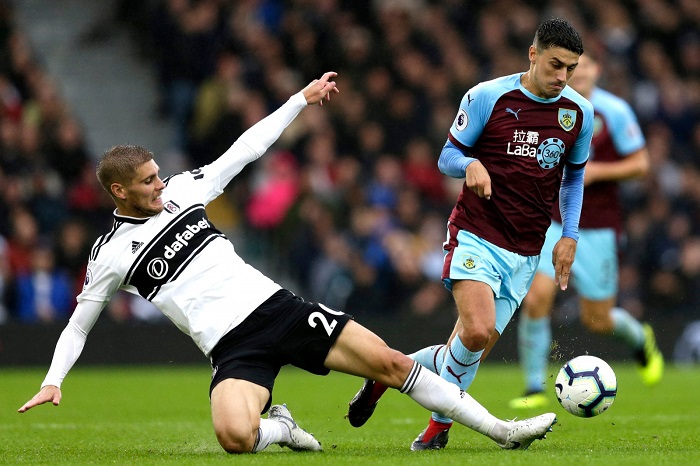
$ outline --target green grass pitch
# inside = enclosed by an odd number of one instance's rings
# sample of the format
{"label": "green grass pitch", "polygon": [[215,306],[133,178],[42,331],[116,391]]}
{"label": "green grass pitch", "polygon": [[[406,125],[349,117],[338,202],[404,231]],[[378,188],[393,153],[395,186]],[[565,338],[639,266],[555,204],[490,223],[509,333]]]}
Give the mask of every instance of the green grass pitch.
{"label": "green grass pitch", "polygon": [[[348,402],[362,383],[360,379],[340,374],[318,377],[293,369],[283,369],[274,392],[274,403],[286,402],[300,425],[314,433],[324,446],[323,453],[297,453],[274,446],[259,454],[232,457],[221,450],[213,434],[208,402],[208,367],[76,367],[64,383],[61,406],[44,405],[19,415],[16,409],[35,393],[46,369],[0,369],[0,464],[170,464],[197,465],[226,463],[262,465],[394,465],[398,464],[521,465],[543,464],[580,465],[691,465],[700,463],[700,368],[668,368],[664,380],[653,389],[642,386],[632,365],[612,363],[618,377],[618,398],[609,410],[596,418],[580,419],[565,412],[557,403],[551,388],[551,409],[558,414],[559,422],[545,441],[537,441],[526,451],[502,451],[492,441],[460,425],[451,430],[449,446],[443,451],[411,452],[408,446],[428,421],[428,413],[404,395],[392,390],[384,396],[373,418],[361,429],[352,428],[344,418]],[[510,418],[524,414],[507,409],[507,401],[521,392],[520,373],[517,364],[484,363],[469,392],[499,418]]]}

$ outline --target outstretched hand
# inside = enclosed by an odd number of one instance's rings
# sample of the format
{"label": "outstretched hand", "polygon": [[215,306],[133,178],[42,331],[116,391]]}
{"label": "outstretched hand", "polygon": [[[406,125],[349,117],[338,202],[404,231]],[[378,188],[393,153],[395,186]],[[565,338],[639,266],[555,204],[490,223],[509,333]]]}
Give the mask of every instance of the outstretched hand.
{"label": "outstretched hand", "polygon": [[323,105],[323,100],[330,100],[331,93],[338,93],[339,91],[336,86],[335,81],[330,81],[328,80],[338,75],[336,72],[326,72],[320,79],[314,80],[303,89],[302,92],[306,100],[308,105],[312,105],[316,104]]}
{"label": "outstretched hand", "polygon": [[59,405],[61,398],[61,391],[59,387],[52,385],[46,385],[30,400],[17,410],[19,413],[23,413],[35,406],[48,402],[52,402],[55,407]]}

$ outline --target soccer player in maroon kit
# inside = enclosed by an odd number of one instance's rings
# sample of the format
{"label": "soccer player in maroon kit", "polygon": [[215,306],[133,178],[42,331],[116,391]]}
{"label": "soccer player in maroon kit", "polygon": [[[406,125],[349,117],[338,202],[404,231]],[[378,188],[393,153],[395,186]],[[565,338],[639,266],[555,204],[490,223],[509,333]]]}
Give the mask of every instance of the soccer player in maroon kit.
{"label": "soccer player in maroon kit", "polygon": [[[560,289],[566,289],[578,239],[578,223],[581,209],[584,172],[593,130],[593,109],[590,103],[567,85],[583,52],[580,34],[564,19],[550,19],[539,25],[529,50],[530,70],[478,84],[464,95],[438,162],[440,170],[448,176],[465,179],[462,191],[449,218],[442,280],[453,295],[458,309],[458,320],[447,344],[425,348],[410,356],[416,361],[466,390],[474,379],[479,364],[496,342],[522,301],[533,279],[550,220],[551,210],[559,197],[564,230],[551,255]],[[351,402],[348,417],[352,426],[362,426],[372,414],[386,387],[367,379],[362,388]],[[411,445],[412,450],[439,449],[446,447],[452,419],[434,412],[428,426]]]}
{"label": "soccer player in maroon kit", "polygon": [[[663,356],[657,346],[651,325],[641,323],[625,309],[616,306],[618,278],[618,256],[617,243],[622,231],[623,212],[618,192],[619,181],[644,176],[649,168],[649,158],[645,139],[632,109],[624,100],[596,86],[601,71],[597,61],[591,54],[584,54],[570,84],[593,104],[595,111],[595,121],[590,158],[586,171],[583,209],[581,213],[578,258],[572,269],[572,282],[579,296],[580,319],[587,329],[599,334],[614,336],[630,349],[638,363],[638,369],[644,384],[653,385],[659,382],[663,374],[664,364]],[[545,393],[548,361],[552,338],[550,320],[557,290],[551,265],[545,261],[541,261],[533,283],[523,303],[518,329],[518,346],[520,363],[525,373],[526,394],[509,402],[511,408],[542,408],[550,402]],[[561,220],[556,208],[553,213],[553,221],[547,234],[541,256],[546,258],[561,233]]]}

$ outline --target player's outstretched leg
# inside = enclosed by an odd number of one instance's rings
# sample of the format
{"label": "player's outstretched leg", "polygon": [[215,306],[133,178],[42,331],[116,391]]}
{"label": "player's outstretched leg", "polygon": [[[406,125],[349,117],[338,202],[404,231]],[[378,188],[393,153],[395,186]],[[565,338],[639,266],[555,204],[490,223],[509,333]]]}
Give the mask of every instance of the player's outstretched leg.
{"label": "player's outstretched leg", "polygon": [[644,384],[649,386],[657,384],[662,379],[664,368],[664,358],[656,343],[654,332],[652,328],[649,324],[643,324],[644,334],[645,338],[643,347],[637,352],[637,358],[640,364],[638,370]]}
{"label": "player's outstretched leg", "polygon": [[[346,416],[353,427],[360,427],[364,425],[374,413],[379,400],[388,388],[380,383],[365,378],[364,384],[349,403],[348,413]],[[407,356],[437,374],[442,366],[445,350],[445,345],[432,345]]]}
{"label": "player's outstretched leg", "polygon": [[490,414],[487,410],[468,394],[463,391],[457,386],[430,372],[415,363],[406,380],[400,390],[425,408],[441,414],[494,440],[503,449],[527,449],[534,440],[543,439],[557,421],[555,413],[549,413],[521,421],[503,421]]}
{"label": "player's outstretched leg", "polygon": [[289,431],[289,440],[280,441],[279,446],[285,446],[296,451],[322,451],[321,443],[317,441],[314,436],[301,428],[294,420],[288,408],[284,405],[274,405],[269,409],[268,419],[275,420],[287,427]]}
{"label": "player's outstretched leg", "polygon": [[499,446],[504,449],[526,449],[532,444],[534,440],[543,439],[546,437],[546,433],[552,431],[552,427],[557,421],[555,413],[548,413],[539,416],[519,421],[509,421],[508,432],[504,443],[499,443]]}

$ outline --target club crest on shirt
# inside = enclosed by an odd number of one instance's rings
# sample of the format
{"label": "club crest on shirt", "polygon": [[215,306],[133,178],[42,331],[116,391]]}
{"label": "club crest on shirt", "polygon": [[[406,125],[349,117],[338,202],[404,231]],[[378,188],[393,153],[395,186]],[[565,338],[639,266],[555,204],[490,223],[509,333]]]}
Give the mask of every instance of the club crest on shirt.
{"label": "club crest on shirt", "polygon": [[466,269],[471,270],[475,268],[478,260],[478,256],[468,255],[464,257],[463,261],[463,265]]}
{"label": "club crest on shirt", "polygon": [[174,214],[180,211],[180,208],[178,204],[171,200],[164,202],[164,209],[169,212],[169,213]]}
{"label": "club crest on shirt", "polygon": [[468,127],[468,116],[465,110],[464,109],[460,109],[457,116],[455,120],[455,128],[459,131],[461,131]]}
{"label": "club crest on shirt", "polygon": [[567,109],[563,108],[559,108],[558,115],[558,120],[561,127],[566,131],[570,131],[574,126],[576,122],[577,116],[577,111],[575,110]]}

